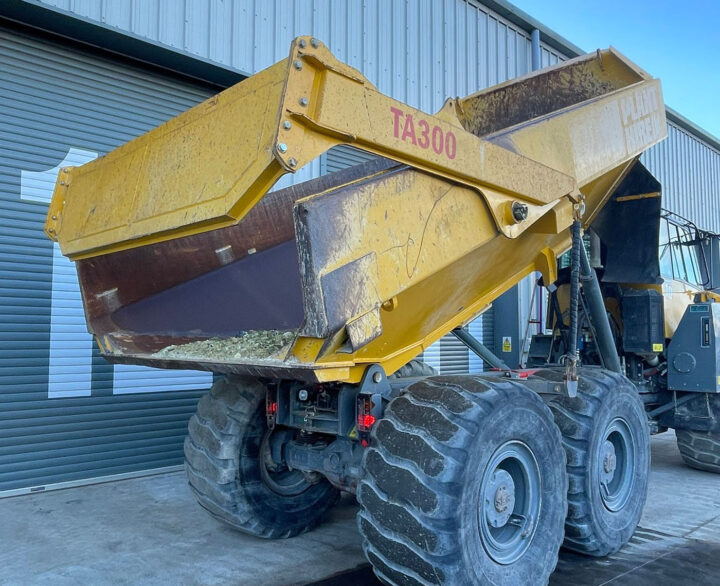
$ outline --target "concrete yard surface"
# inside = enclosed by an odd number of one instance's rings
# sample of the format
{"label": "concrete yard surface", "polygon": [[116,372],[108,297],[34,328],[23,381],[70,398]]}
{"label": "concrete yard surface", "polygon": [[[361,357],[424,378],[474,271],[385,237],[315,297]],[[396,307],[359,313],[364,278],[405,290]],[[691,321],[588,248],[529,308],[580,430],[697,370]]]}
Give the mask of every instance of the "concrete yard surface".
{"label": "concrete yard surface", "polygon": [[[377,584],[364,559],[355,522],[356,506],[352,498],[346,497],[323,526],[308,534],[282,541],[267,541],[245,536],[217,522],[195,503],[182,473],[172,473],[0,500],[0,585],[151,584],[223,585],[242,584],[282,586],[320,582],[326,585]],[[674,434],[670,432],[652,439],[653,460],[649,498],[639,529],[627,547],[608,559],[594,560],[563,551],[551,585],[649,584],[662,586],[678,584],[708,585],[720,583],[720,476],[684,467],[675,444]]]}

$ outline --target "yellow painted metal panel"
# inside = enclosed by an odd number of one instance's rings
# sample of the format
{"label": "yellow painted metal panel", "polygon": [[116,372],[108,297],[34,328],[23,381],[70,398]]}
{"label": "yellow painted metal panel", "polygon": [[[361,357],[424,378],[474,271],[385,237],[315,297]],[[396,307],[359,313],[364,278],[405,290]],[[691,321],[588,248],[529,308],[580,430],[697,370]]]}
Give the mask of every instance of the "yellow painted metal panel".
{"label": "yellow painted metal panel", "polygon": [[232,224],[257,202],[283,173],[272,152],[277,128],[277,105],[281,99],[286,67],[280,63],[248,79],[100,158],[81,167],[71,168],[60,175],[46,224],[48,234],[57,238],[64,254],[73,258],[81,258],[101,250],[117,250]]}

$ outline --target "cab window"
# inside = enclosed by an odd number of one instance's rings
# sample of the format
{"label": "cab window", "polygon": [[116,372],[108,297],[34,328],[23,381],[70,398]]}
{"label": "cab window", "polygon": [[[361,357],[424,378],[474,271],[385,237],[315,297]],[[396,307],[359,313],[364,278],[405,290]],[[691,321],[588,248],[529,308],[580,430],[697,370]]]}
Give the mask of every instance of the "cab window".
{"label": "cab window", "polygon": [[704,260],[699,242],[694,230],[687,226],[677,224],[665,218],[662,223],[660,233],[660,247],[659,254],[661,275],[666,278],[683,281],[697,287],[703,287],[704,285],[700,264]]}

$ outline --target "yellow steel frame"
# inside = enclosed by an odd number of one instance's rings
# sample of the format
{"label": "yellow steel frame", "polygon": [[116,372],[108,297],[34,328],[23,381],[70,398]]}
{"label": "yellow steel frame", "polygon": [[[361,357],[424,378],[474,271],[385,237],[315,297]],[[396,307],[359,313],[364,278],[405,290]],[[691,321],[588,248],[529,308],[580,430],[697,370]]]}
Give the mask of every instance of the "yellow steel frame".
{"label": "yellow steel frame", "polygon": [[[294,40],[288,61],[280,62],[117,149],[102,158],[78,168],[63,168],[59,176],[46,225],[47,236],[60,242],[62,253],[75,260],[226,226],[238,222],[284,173],[294,172],[337,144],[350,144],[477,189],[486,198],[499,229],[512,238],[519,233],[507,207],[517,199],[529,205],[527,227],[555,205],[562,196],[578,192],[574,178],[523,155],[480,139],[462,128],[451,99],[437,115],[426,114],[380,93],[358,71],[336,60],[323,44],[307,36]],[[417,127],[414,140],[407,129],[408,119]]]}

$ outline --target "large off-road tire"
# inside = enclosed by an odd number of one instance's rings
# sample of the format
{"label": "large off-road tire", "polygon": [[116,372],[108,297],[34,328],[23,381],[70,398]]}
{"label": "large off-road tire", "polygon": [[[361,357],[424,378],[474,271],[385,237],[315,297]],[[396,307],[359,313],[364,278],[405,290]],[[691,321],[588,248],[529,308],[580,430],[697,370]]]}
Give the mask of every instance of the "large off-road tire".
{"label": "large off-road tire", "polygon": [[[574,399],[561,395],[545,396],[563,436],[569,482],[568,515],[565,526],[565,547],[577,552],[598,557],[606,556],[616,551],[629,541],[640,520],[647,495],[650,464],[649,429],[644,407],[633,384],[624,376],[599,368],[580,368],[578,394]],[[539,372],[538,376],[560,381],[562,374],[559,370]]]}
{"label": "large off-road tire", "polygon": [[437,374],[437,372],[433,367],[419,359],[413,359],[392,374],[389,378],[395,379],[396,378],[413,378],[427,376],[432,376]]}
{"label": "large off-road tire", "polygon": [[682,457],[686,465],[695,469],[717,473],[720,473],[720,433],[703,431],[676,430],[676,434],[677,444]]}
{"label": "large off-road tire", "polygon": [[372,433],[371,445],[364,455],[365,476],[359,485],[358,498],[362,508],[357,516],[365,553],[379,578],[389,584],[406,585],[431,584],[545,584],[557,562],[566,511],[567,478],[560,434],[543,399],[514,382],[477,376],[437,376],[411,384],[403,395],[391,401]]}
{"label": "large off-road tire", "polygon": [[196,412],[189,421],[189,434],[184,445],[186,471],[190,486],[200,505],[218,519],[245,533],[264,538],[284,538],[294,536],[314,528],[337,501],[340,493],[324,479],[315,479],[311,482],[299,471],[280,470],[270,471],[263,456],[268,431],[265,413],[266,388],[255,379],[247,377],[230,377],[216,381],[209,393],[200,399]]}

